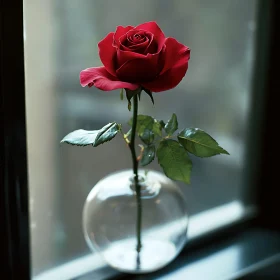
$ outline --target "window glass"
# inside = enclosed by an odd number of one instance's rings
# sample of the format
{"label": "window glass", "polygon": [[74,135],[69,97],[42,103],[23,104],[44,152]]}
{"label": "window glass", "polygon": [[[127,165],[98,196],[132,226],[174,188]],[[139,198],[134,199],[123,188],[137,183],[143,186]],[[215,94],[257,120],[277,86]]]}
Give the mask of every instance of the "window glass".
{"label": "window glass", "polygon": [[[117,25],[137,25],[146,21],[156,20],[167,36],[173,37],[191,48],[191,57],[187,74],[178,87],[169,91],[154,94],[155,106],[148,97],[143,96],[140,103],[139,113],[151,115],[156,118],[166,120],[175,112],[178,116],[179,128],[198,127],[206,131],[218,141],[231,155],[222,155],[204,159],[192,157],[193,165],[191,185],[179,184],[185,194],[192,219],[189,234],[193,237],[221,225],[221,221],[231,222],[226,218],[232,216],[232,221],[241,218],[244,214],[244,202],[246,190],[244,170],[245,166],[246,138],[250,129],[249,116],[250,110],[251,84],[254,62],[255,41],[257,0],[201,0],[197,1],[187,0],[141,0],[84,0],[36,1],[32,0],[24,3],[27,128],[28,151],[32,256],[32,274],[41,280],[40,275],[71,261],[80,260],[90,253],[84,239],[81,224],[82,208],[87,195],[96,182],[109,173],[132,167],[130,153],[119,134],[112,142],[94,148],[86,146],[82,148],[58,144],[67,133],[77,129],[98,129],[112,121],[126,124],[131,115],[127,108],[126,101],[119,98],[119,91],[103,92],[94,88],[82,88],[79,83],[79,74],[82,69],[101,65],[96,44],[110,32],[114,31]],[[156,160],[148,167],[157,170],[161,170]],[[207,224],[201,222],[203,217]]]}

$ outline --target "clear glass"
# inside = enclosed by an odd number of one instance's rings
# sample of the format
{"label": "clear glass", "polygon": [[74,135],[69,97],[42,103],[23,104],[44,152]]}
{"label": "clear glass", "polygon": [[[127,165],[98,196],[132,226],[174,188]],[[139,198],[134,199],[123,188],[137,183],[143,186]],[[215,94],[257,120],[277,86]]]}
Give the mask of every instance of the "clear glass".
{"label": "clear glass", "polygon": [[136,250],[137,240],[136,228],[137,212],[137,202],[132,170],[126,170],[117,172],[109,175],[99,181],[90,192],[86,200],[83,212],[83,227],[86,240],[90,248],[94,251],[98,250],[108,264],[117,269],[124,272],[137,273],[145,273],[157,270],[161,268],[173,260],[181,250],[186,242],[188,221],[187,204],[182,192],[177,185],[163,174],[149,169],[146,175],[144,170],[139,171],[140,178],[142,210],[141,229],[141,250],[139,255]]}
{"label": "clear glass", "polygon": [[[242,219],[245,213],[242,209],[252,202],[247,200],[247,171],[251,171],[246,161],[247,135],[251,133],[252,125],[249,120],[251,101],[251,80],[255,62],[255,34],[258,28],[256,17],[257,0],[178,0],[174,1],[160,0],[58,0],[24,0],[26,103],[29,179],[32,274],[35,279],[59,280],[64,279],[60,274],[68,269],[67,276],[75,266],[76,273],[85,273],[86,267],[79,262],[93,255],[85,241],[81,222],[84,203],[93,186],[106,175],[132,167],[130,151],[119,135],[108,143],[96,147],[77,147],[58,144],[67,133],[77,129],[98,129],[112,121],[122,123],[125,131],[127,121],[132,117],[127,108],[127,103],[119,99],[119,91],[103,92],[94,88],[82,88],[79,83],[79,73],[83,68],[101,65],[96,44],[119,25],[135,25],[155,19],[167,36],[173,37],[191,48],[191,57],[187,74],[179,86],[169,91],[154,94],[155,106],[144,94],[139,105],[139,113],[166,120],[175,112],[178,116],[179,128],[198,127],[209,133],[231,154],[204,159],[192,157],[193,163],[191,185],[178,184],[187,199],[190,218],[188,234],[195,238],[202,232],[206,233],[234,219]],[[96,253],[95,261],[89,261],[88,270],[93,270],[105,265]],[[155,159],[148,168],[161,171]],[[99,280],[102,276],[96,275],[94,279]]]}

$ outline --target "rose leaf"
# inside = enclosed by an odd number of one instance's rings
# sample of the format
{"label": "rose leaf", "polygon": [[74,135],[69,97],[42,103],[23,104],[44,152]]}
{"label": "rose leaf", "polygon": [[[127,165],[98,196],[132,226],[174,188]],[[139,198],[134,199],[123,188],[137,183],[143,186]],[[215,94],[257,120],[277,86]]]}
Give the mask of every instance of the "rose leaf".
{"label": "rose leaf", "polygon": [[165,130],[169,137],[170,136],[178,129],[178,123],[176,114],[173,113],[171,119],[169,119],[164,128]]}
{"label": "rose leaf", "polygon": [[80,129],[72,132],[67,135],[62,139],[60,143],[65,143],[73,145],[82,146],[92,145],[95,147],[108,141],[115,137],[115,136],[120,130],[120,125],[115,122],[108,124],[99,130],[95,130],[91,131]]}
{"label": "rose leaf", "polygon": [[144,151],[140,162],[141,166],[145,166],[152,162],[154,160],[155,154],[155,145],[151,144],[153,145],[149,145],[144,148]]}
{"label": "rose leaf", "polygon": [[[155,119],[150,116],[144,115],[138,115],[137,118],[137,123],[136,130],[139,136],[141,137],[143,134],[145,130],[149,130],[153,132],[155,136],[156,135],[161,136],[161,126],[159,122]],[[132,118],[131,118],[128,124],[131,125],[132,125]]]}
{"label": "rose leaf", "polygon": [[187,152],[177,141],[170,139],[166,139],[161,141],[157,149],[156,153],[158,160],[158,162],[162,168],[166,176],[174,180],[181,181],[187,184],[190,184],[190,180],[192,167],[192,162]]}
{"label": "rose leaf", "polygon": [[209,157],[220,154],[228,154],[229,156],[229,153],[221,147],[219,145],[211,136],[202,130],[197,128],[188,128],[181,131],[178,135],[178,139],[182,146],[189,152],[199,157]]}
{"label": "rose leaf", "polygon": [[145,129],[143,133],[139,136],[143,142],[147,145],[150,145],[154,140],[154,132],[148,129]]}
{"label": "rose leaf", "polygon": [[159,122],[161,126],[161,128],[164,128],[165,126],[165,122],[162,120],[159,121]]}

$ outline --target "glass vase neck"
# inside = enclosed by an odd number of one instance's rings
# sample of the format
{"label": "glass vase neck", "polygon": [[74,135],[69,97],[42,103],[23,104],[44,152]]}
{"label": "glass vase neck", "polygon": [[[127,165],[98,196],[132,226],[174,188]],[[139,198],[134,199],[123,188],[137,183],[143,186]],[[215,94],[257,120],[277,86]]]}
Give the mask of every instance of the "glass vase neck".
{"label": "glass vase neck", "polygon": [[[160,183],[156,181],[150,180],[149,179],[148,175],[138,175],[138,184],[140,187],[141,198],[144,199],[154,198],[154,197],[158,195],[159,192],[161,187]],[[136,195],[136,188],[135,179],[135,175],[132,175],[129,179],[130,183],[130,187],[134,194]]]}

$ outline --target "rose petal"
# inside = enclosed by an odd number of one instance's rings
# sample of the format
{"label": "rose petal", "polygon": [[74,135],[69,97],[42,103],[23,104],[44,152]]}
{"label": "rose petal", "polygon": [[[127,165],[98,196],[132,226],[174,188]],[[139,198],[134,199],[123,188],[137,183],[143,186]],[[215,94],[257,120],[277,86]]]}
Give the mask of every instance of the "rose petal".
{"label": "rose petal", "polygon": [[142,83],[150,81],[154,79],[159,73],[158,67],[158,63],[159,55],[150,55],[150,54],[146,56],[141,55],[142,57],[127,61],[116,71],[118,77],[122,80],[127,81],[133,83]]}
{"label": "rose petal", "polygon": [[115,69],[116,49],[113,45],[114,32],[111,32],[102,40],[98,43],[99,51],[99,55],[102,62],[106,69],[111,75],[116,76]]}
{"label": "rose petal", "polygon": [[140,44],[136,45],[126,46],[121,44],[120,46],[121,50],[126,51],[137,52],[141,54],[144,53],[147,48],[148,45],[149,47],[149,42],[147,41],[145,42],[144,42]]}
{"label": "rose petal", "polygon": [[185,59],[189,60],[190,56],[190,49],[186,46],[178,42],[176,39],[172,38],[166,38],[165,43],[165,49],[163,53],[162,51],[161,58],[161,59],[164,64],[161,74],[162,74],[171,68],[177,65],[175,64],[179,62],[180,62],[181,59]]}
{"label": "rose petal", "polygon": [[125,44],[125,46],[137,45],[150,40],[151,39],[153,35],[150,33],[145,31],[139,30],[141,31],[136,30],[132,29],[134,30],[130,30],[126,35],[124,35],[119,39],[122,44]]}
{"label": "rose petal", "polygon": [[[128,33],[124,35],[119,38],[120,44],[120,50],[124,51],[128,51],[135,52],[146,55],[149,53],[151,54],[155,54],[157,50],[157,45],[155,41],[152,39],[154,39],[154,35],[148,31],[138,30],[133,29],[128,32]],[[142,36],[142,38],[138,40],[134,39],[135,34],[138,34]],[[121,65],[120,63],[117,64]]]}
{"label": "rose petal", "polygon": [[177,86],[186,74],[188,67],[188,63],[190,55],[189,50],[189,49],[184,52],[178,57],[177,56],[177,61],[173,61],[173,67],[163,73],[155,80],[151,82],[141,84],[144,88],[148,89],[153,92],[158,92],[168,90],[173,88]]}
{"label": "rose petal", "polygon": [[129,42],[127,38],[127,34],[124,35],[119,38],[120,44],[120,50],[126,51],[130,51],[135,52],[142,53],[142,50],[144,53],[144,51],[147,47],[149,45],[149,41],[147,37],[145,38],[146,40],[137,44]]}
{"label": "rose petal", "polygon": [[127,26],[125,27],[121,26],[117,26],[116,30],[114,34],[113,45],[119,47],[120,44],[119,39],[121,36],[125,34],[130,30],[134,28],[133,26]]}
{"label": "rose petal", "polygon": [[118,68],[122,66],[125,63],[131,60],[138,59],[145,59],[146,55],[131,51],[126,51],[119,49],[117,51],[117,62]]}
{"label": "rose petal", "polygon": [[98,88],[104,91],[110,91],[116,89],[122,88],[126,88],[132,90],[136,90],[139,86],[140,85],[119,81],[116,77],[112,76],[109,72],[108,73],[105,67],[95,67],[91,68],[88,68],[80,72],[80,82],[83,87],[87,86],[91,86],[93,85]]}
{"label": "rose petal", "polygon": [[139,25],[134,29],[142,29],[147,31],[153,34],[154,35],[154,39],[156,42],[158,47],[156,52],[160,51],[162,48],[165,42],[165,36],[163,32],[157,24],[157,23],[153,21],[151,22],[147,22]]}
{"label": "rose petal", "polygon": [[144,53],[147,54],[153,54],[157,53],[158,47],[158,46],[154,39],[153,40],[153,36],[151,40],[150,39],[150,43],[149,45],[145,51]]}
{"label": "rose petal", "polygon": [[129,41],[132,43],[136,43],[137,44],[144,41],[144,39],[145,41],[148,33],[149,35],[152,34],[143,30],[137,30],[133,29],[131,30],[126,33],[127,39]]}

